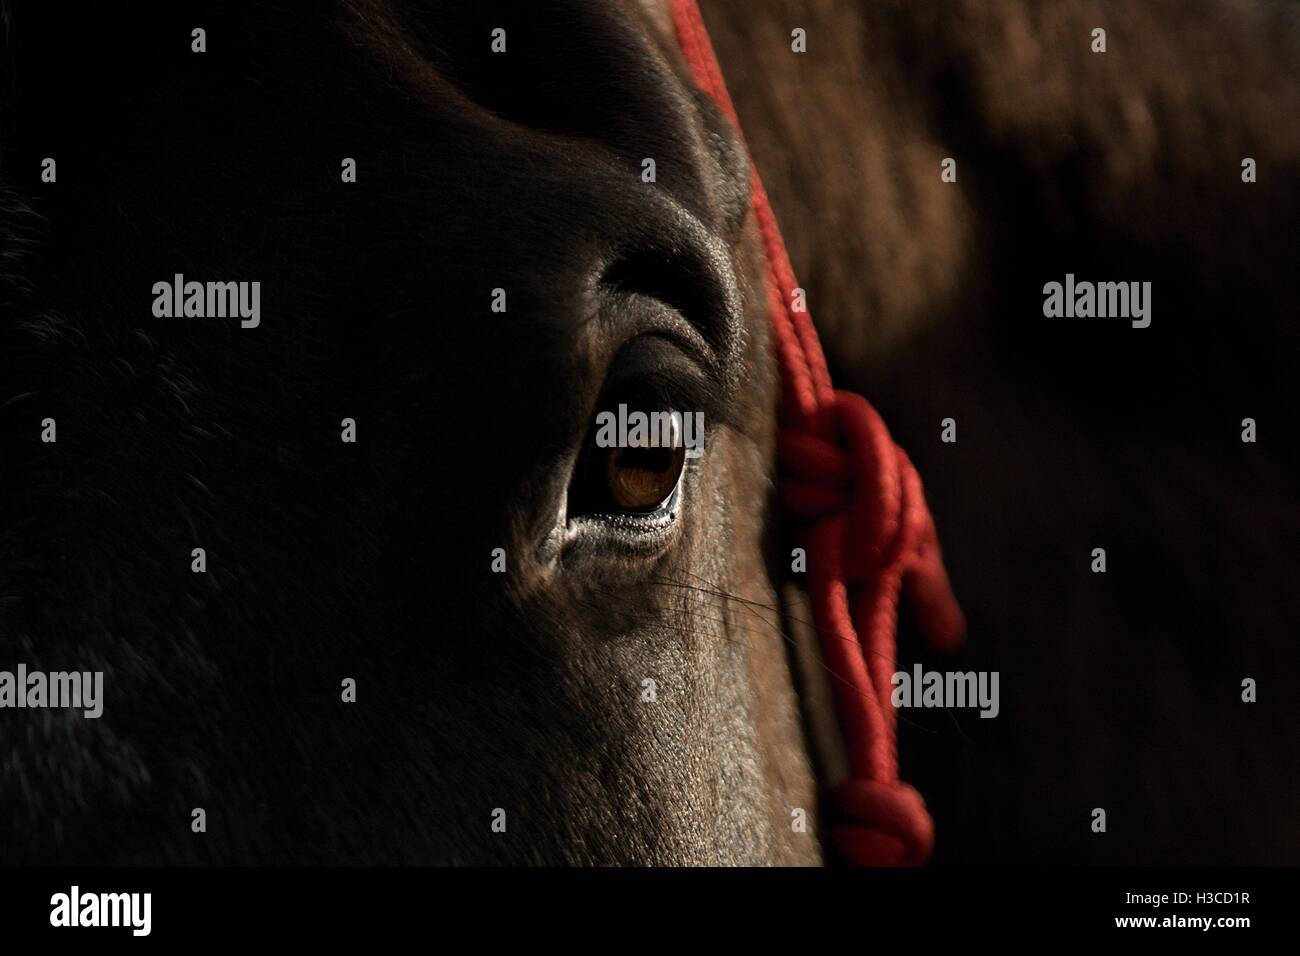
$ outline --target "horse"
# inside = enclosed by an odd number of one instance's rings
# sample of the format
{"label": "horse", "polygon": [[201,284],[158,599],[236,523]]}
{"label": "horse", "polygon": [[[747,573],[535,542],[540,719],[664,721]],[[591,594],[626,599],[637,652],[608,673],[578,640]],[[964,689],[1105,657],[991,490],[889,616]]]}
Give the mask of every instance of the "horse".
{"label": "horse", "polygon": [[[104,712],[96,721],[69,710],[8,710],[4,726],[7,859],[24,863],[816,863],[816,791],[763,546],[769,525],[775,382],[748,203],[748,161],[736,133],[678,71],[642,15],[590,3],[411,6],[366,2],[91,14],[73,37],[56,28],[57,11],[10,10],[14,85],[6,143],[7,275],[3,647],[30,669],[104,671]],[[619,405],[703,411],[705,453],[694,461],[619,461],[589,441],[596,413]],[[153,287],[175,281],[261,283],[257,327],[200,307],[157,318]],[[61,101],[72,76],[95,76],[95,88]],[[40,156],[56,159],[56,181],[39,183]],[[657,159],[657,183],[640,180],[645,156]],[[494,53],[492,30],[505,23],[506,53]],[[789,824],[796,807],[810,816],[803,833]],[[56,423],[56,441],[40,441],[43,420]]]}
{"label": "horse", "polygon": [[[838,380],[868,395],[923,473],[972,638],[951,666],[1001,670],[1008,697],[997,720],[900,719],[900,757],[939,821],[936,859],[1294,858],[1297,837],[1275,795],[1294,778],[1294,761],[1248,762],[1260,785],[1229,811],[1232,774],[1208,775],[1174,740],[1281,756],[1277,697],[1242,712],[1234,687],[1246,670],[1287,674],[1294,608],[1276,599],[1297,562],[1279,543],[1251,582],[1224,571],[1225,594],[1202,593],[1203,562],[1169,560],[1193,504],[1240,563],[1267,513],[1280,543],[1295,524],[1280,399],[1295,345],[1258,316],[1279,317],[1285,249],[1259,241],[1295,212],[1294,134],[1276,121],[1297,99],[1284,10],[1108,13],[1110,50],[1087,51],[1094,10],[1082,2],[919,5],[701,4],[740,122],[702,91],[685,58],[669,2],[448,3],[341,0],[103,11],[5,7],[0,153],[0,650],[31,669],[103,672],[104,711],[6,710],[0,716],[5,863],[813,865],[835,859],[822,793],[847,771],[831,702],[839,690],[791,559],[795,533],[777,490],[779,376],[750,165],[761,171]],[[1208,320],[1180,339],[1157,311],[1148,341],[1046,322],[1037,311],[1040,284],[1069,271],[1100,274],[1122,262],[1155,282],[1157,310],[1236,316],[1241,364],[1189,399],[1199,360],[1225,346]],[[618,406],[703,413],[703,455],[637,455],[593,441],[596,416]],[[153,288],[179,278],[260,288],[259,322],[202,304],[158,317]],[[1194,456],[1192,435],[1245,414],[1252,404],[1277,437]],[[1211,140],[1207,116],[1230,118],[1264,173],[1246,192],[1234,142]],[[1193,775],[1205,800],[1153,827],[1150,811]],[[928,660],[905,610],[898,657]],[[1107,841],[1086,826],[1096,804],[1125,838]],[[1202,70],[1208,42],[1252,55]],[[1102,540],[1115,566],[1094,578],[1085,557]],[[1100,103],[1072,101],[1069,82],[1101,88]],[[1222,98],[1223,74],[1262,96]],[[1131,52],[1152,25],[1168,47]],[[959,440],[941,442],[939,420],[951,417]],[[1210,820],[1237,820],[1229,842]],[[1179,463],[1200,478],[1178,488]]]}

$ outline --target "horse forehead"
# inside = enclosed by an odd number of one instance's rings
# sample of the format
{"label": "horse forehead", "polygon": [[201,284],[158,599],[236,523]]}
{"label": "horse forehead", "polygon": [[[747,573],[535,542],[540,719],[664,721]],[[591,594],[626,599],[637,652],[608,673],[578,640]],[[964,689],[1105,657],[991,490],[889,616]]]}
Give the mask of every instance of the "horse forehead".
{"label": "horse forehead", "polygon": [[[654,79],[644,73],[650,63],[662,71],[670,70],[664,48],[675,45],[667,3],[662,0],[550,0],[540,5],[530,0],[473,4],[427,3],[410,7],[388,0],[350,0],[329,25],[350,48],[360,50],[383,69],[389,82],[432,96],[430,102],[442,107],[462,105],[497,77],[515,79],[510,70],[537,68],[557,69],[569,76],[589,76],[606,82],[621,78],[639,82]],[[515,95],[536,96],[561,89],[552,76],[536,76],[537,89],[513,89]]]}
{"label": "horse forehead", "polygon": [[[728,363],[739,359],[743,305],[729,238],[722,238],[699,195],[722,192],[710,169],[680,169],[677,182],[649,188],[629,172],[628,155],[618,155],[617,131],[597,139],[534,128],[486,108],[455,66],[455,52],[431,53],[431,47],[464,42],[463,23],[443,38],[436,16],[416,26],[398,21],[389,4],[373,0],[359,5],[344,29],[397,84],[420,92],[414,100],[383,93],[403,113],[435,116],[449,125],[447,137],[425,136],[407,123],[396,131],[403,144],[418,148],[402,165],[417,185],[455,176],[454,188],[421,190],[414,197],[423,222],[413,233],[416,242],[429,242],[433,263],[447,272],[470,262],[477,272],[498,263],[511,288],[488,281],[484,291],[523,320],[496,340],[504,355],[530,354],[538,364],[566,365],[576,373],[574,344],[617,334],[616,324],[593,321],[589,301],[593,281],[630,251],[638,264],[685,274],[685,285],[707,286],[686,312],[688,322],[719,343]],[[564,0],[520,24],[551,16],[557,24],[535,35],[549,36],[566,29],[575,34],[571,50],[539,53],[537,63],[561,61],[569,79],[589,73],[597,83],[611,82],[595,75],[602,60],[585,60],[582,54],[611,48],[638,82],[614,84],[610,92],[626,94],[625,109],[634,114],[648,100],[653,104],[637,116],[660,162],[698,161],[680,139],[700,130],[693,103],[677,90],[661,96],[636,89],[677,84],[656,44],[655,31],[666,25],[667,5],[656,0],[629,0],[625,3]],[[479,62],[490,56],[490,30],[471,38],[482,47]],[[465,318],[459,331],[477,341],[482,325]],[[575,270],[574,259],[584,259],[591,265]],[[498,22],[488,15],[479,24]]]}

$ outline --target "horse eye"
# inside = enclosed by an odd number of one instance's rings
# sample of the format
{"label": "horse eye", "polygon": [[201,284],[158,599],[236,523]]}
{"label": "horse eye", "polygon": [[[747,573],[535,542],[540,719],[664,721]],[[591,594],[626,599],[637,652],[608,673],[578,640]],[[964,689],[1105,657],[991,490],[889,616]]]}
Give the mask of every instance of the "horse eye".
{"label": "horse eye", "polygon": [[611,501],[619,510],[636,513],[652,512],[660,508],[674,492],[682,475],[685,461],[685,449],[679,445],[675,447],[632,447],[612,449],[607,457],[606,478]]}
{"label": "horse eye", "polygon": [[[641,532],[652,533],[671,527],[680,513],[681,486],[686,479],[689,443],[681,419],[673,413],[652,412],[654,426],[648,430],[637,430],[648,422],[639,409],[628,413],[626,405],[620,404],[617,419],[612,412],[598,414],[587,446],[579,458],[569,490],[566,510],[570,519],[599,521],[625,535]],[[657,419],[661,413],[670,417]]]}

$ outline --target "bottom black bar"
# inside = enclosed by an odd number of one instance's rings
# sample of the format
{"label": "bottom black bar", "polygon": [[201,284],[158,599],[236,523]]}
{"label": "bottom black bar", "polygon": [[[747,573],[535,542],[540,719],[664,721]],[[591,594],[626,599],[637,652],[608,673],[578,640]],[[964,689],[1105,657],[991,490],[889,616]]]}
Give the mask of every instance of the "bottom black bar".
{"label": "bottom black bar", "polygon": [[0,870],[0,921],[7,942],[30,938],[95,946],[101,943],[238,943],[261,940],[309,941],[450,940],[446,933],[464,930],[479,944],[518,935],[556,940],[610,932],[666,942],[665,935],[732,940],[781,927],[820,936],[843,933],[877,944],[881,939],[992,941],[1043,938],[1043,934],[1181,941],[1194,936],[1230,943],[1263,931],[1270,939],[1293,924],[1299,870],[1283,868],[930,869],[917,871],[681,870],[300,869],[58,869]]}

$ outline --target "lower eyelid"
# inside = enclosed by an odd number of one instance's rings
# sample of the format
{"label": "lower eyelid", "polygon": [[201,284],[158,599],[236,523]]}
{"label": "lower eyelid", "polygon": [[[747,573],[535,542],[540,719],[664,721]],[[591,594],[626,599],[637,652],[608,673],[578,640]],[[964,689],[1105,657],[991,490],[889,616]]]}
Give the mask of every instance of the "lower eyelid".
{"label": "lower eyelid", "polygon": [[629,512],[600,512],[576,516],[575,521],[598,522],[609,527],[630,533],[642,534],[664,529],[674,524],[680,519],[688,468],[684,467],[682,473],[673,491],[659,508],[653,511],[641,513]]}

